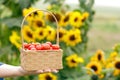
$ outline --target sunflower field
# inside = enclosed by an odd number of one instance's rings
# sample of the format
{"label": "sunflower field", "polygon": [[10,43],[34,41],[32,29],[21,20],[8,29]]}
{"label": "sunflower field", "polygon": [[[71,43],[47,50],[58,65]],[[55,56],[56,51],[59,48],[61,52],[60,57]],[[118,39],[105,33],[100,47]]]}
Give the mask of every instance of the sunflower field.
{"label": "sunflower field", "polygon": [[119,56],[120,50],[120,44],[116,44],[113,49],[107,52],[105,52],[102,50],[97,50],[94,54],[90,56],[86,56],[87,54],[87,47],[88,37],[87,35],[92,23],[94,16],[95,11],[93,9],[94,0],[79,0],[79,5],[77,5],[77,8],[73,8],[71,9],[70,5],[64,4],[65,0],[43,0],[45,1],[41,4],[47,4],[47,7],[43,9],[50,11],[56,18],[57,19],[57,24],[56,22],[54,18],[50,14],[39,11],[34,12],[29,15],[28,16],[25,21],[23,28],[21,28],[21,23],[24,17],[29,13],[34,10],[39,9],[39,8],[33,6],[38,0],[0,0],[0,61],[8,64],[15,65],[20,65],[20,53],[19,49],[20,49],[22,45],[21,38],[21,32],[22,30],[23,37],[25,42],[30,43],[44,43],[48,41],[52,43],[56,43],[56,37],[57,33],[56,28],[57,28],[56,23],[59,27],[59,38],[60,48],[63,49],[63,69],[62,69],[57,73],[46,73],[37,75],[21,76],[22,77],[7,78],[4,80],[120,80],[119,73],[120,75],[120,60]]}

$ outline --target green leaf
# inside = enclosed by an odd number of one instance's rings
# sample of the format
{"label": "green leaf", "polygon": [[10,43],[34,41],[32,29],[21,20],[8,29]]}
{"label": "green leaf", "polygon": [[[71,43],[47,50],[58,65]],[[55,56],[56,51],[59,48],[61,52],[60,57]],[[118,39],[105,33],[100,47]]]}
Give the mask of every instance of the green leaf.
{"label": "green leaf", "polygon": [[92,8],[93,4],[94,4],[94,0],[89,0],[89,3],[87,5],[88,8]]}
{"label": "green leaf", "polygon": [[22,17],[17,17],[19,18],[7,18],[2,20],[2,23],[6,24],[8,27],[19,26],[20,26],[22,21]]}
{"label": "green leaf", "polygon": [[5,0],[0,0],[0,4],[2,4],[4,1]]}
{"label": "green leaf", "polygon": [[19,4],[22,9],[30,6],[31,5],[31,1],[29,0],[19,0]]}
{"label": "green leaf", "polygon": [[82,76],[76,79],[77,80],[91,80],[91,77],[89,75],[85,75],[83,76]]}

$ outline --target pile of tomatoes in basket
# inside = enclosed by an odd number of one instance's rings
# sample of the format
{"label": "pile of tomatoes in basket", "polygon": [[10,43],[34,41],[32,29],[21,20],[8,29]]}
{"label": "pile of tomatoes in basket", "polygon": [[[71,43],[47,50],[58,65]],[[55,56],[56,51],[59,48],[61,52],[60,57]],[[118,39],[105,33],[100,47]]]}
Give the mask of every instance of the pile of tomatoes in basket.
{"label": "pile of tomatoes in basket", "polygon": [[59,50],[60,48],[60,46],[56,44],[52,44],[51,42],[48,42],[44,43],[40,44],[42,43],[24,43],[23,45],[25,50]]}

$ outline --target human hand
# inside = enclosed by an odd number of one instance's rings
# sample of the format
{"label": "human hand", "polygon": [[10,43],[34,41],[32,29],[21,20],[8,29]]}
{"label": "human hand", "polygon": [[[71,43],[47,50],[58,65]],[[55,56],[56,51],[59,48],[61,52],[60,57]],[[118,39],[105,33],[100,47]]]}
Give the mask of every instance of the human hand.
{"label": "human hand", "polygon": [[31,71],[27,71],[25,70],[21,67],[19,67],[19,70],[22,75],[26,75],[39,74],[43,73],[52,72],[57,73],[59,71],[56,69],[49,69],[43,70]]}
{"label": "human hand", "polygon": [[56,73],[59,71],[55,69],[55,70],[48,69],[44,70],[31,71],[27,71],[25,70],[20,66],[15,66],[6,64],[2,64],[4,65],[0,66],[0,77],[9,77],[22,76],[28,75],[39,74],[48,72],[52,72]]}

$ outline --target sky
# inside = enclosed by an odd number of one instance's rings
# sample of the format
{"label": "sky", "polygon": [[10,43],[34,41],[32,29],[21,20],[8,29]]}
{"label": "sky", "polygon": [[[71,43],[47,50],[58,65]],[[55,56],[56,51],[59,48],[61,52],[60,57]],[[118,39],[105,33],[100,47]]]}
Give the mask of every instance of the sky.
{"label": "sky", "polygon": [[[95,0],[95,2],[94,6],[100,6],[111,7],[115,7],[120,8],[120,0]],[[77,4],[78,2],[78,0],[73,0],[75,1],[71,0],[66,0],[66,3],[69,3],[74,4],[72,3]]]}

